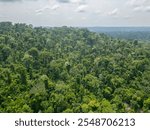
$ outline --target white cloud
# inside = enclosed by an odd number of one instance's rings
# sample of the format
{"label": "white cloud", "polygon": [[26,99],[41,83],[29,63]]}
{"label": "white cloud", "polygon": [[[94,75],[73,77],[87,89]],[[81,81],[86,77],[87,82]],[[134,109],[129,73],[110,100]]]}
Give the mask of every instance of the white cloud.
{"label": "white cloud", "polygon": [[43,12],[43,10],[42,9],[38,9],[34,11],[37,13]]}
{"label": "white cloud", "polygon": [[85,4],[85,0],[56,0],[57,2],[62,3],[72,3]]}
{"label": "white cloud", "polygon": [[[132,26],[132,25],[136,26],[141,25],[147,26],[146,25],[150,26],[150,21],[149,17],[150,13],[150,0],[18,0],[23,2],[4,3],[0,2],[0,14],[4,17],[0,16],[0,21],[6,21],[10,20],[14,22],[18,20],[19,18],[19,22],[29,22],[34,24],[35,25],[42,25],[59,26],[63,25],[74,26],[96,26],[96,25],[100,26],[107,25],[105,26],[124,25],[128,25]],[[0,0],[1,1],[11,1],[11,0],[4,0]],[[86,16],[87,20],[83,20],[85,19]]]}
{"label": "white cloud", "polygon": [[49,7],[51,6],[45,6],[39,9],[35,10],[36,13],[39,13],[44,11],[51,8]]}
{"label": "white cloud", "polygon": [[131,19],[132,17],[128,15],[122,17],[125,19]]}
{"label": "white cloud", "polygon": [[147,6],[145,9],[146,12],[150,12],[150,6]]}
{"label": "white cloud", "polygon": [[134,7],[133,10],[135,11],[146,12],[150,12],[150,6],[136,6],[138,7]]}
{"label": "white cloud", "polygon": [[150,5],[150,0],[128,0],[126,4],[133,7],[146,6]]}
{"label": "white cloud", "polygon": [[66,18],[69,20],[73,20],[73,17],[69,16],[71,17]]}
{"label": "white cloud", "polygon": [[51,9],[52,10],[56,10],[61,7],[59,6],[61,5],[56,4],[52,6]]}
{"label": "white cloud", "polygon": [[136,6],[138,7],[134,7],[133,10],[136,11],[143,11],[143,6]]}
{"label": "white cloud", "polygon": [[70,0],[55,0],[61,3],[70,3]]}
{"label": "white cloud", "polygon": [[42,12],[37,12],[36,15],[42,15],[44,13]]}
{"label": "white cloud", "polygon": [[86,5],[80,5],[80,7],[79,5],[75,11],[78,12],[86,12],[86,8],[89,6]]}
{"label": "white cloud", "polygon": [[3,15],[0,14],[0,18],[3,18]]}
{"label": "white cloud", "polygon": [[[26,1],[24,0],[0,0],[0,2],[19,2]],[[36,0],[26,0],[27,1],[38,1]]]}
{"label": "white cloud", "polygon": [[128,0],[127,3],[127,5],[134,6],[139,6],[144,4],[147,0]]}
{"label": "white cloud", "polygon": [[99,14],[103,13],[99,10],[96,10],[94,13],[99,15]]}
{"label": "white cloud", "polygon": [[118,8],[116,8],[114,9],[108,13],[108,15],[113,16],[117,15],[118,13]]}
{"label": "white cloud", "polygon": [[83,17],[80,19],[85,20],[87,19],[87,17]]}
{"label": "white cloud", "polygon": [[84,4],[85,4],[85,0],[70,0],[71,3]]}

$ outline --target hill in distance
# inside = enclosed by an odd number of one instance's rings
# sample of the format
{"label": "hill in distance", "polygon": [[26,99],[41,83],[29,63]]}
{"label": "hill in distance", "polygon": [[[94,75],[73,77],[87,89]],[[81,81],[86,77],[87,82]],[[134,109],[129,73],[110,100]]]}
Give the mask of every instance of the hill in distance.
{"label": "hill in distance", "polygon": [[88,27],[89,30],[93,32],[102,33],[106,34],[115,38],[129,39],[134,40],[132,39],[145,40],[150,40],[150,27]]}

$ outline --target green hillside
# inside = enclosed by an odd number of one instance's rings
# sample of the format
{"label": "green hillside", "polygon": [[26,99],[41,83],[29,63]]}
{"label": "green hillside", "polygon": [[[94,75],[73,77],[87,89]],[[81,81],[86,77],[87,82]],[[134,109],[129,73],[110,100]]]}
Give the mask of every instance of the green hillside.
{"label": "green hillside", "polygon": [[98,112],[102,113],[107,112],[150,112],[150,41],[124,40],[114,39],[103,34],[91,32],[86,29],[67,27],[44,28],[40,27],[32,27],[32,25],[20,24],[13,24],[10,22],[1,22],[0,25],[0,112],[35,112],[51,113],[66,112],[82,113],[91,112]]}

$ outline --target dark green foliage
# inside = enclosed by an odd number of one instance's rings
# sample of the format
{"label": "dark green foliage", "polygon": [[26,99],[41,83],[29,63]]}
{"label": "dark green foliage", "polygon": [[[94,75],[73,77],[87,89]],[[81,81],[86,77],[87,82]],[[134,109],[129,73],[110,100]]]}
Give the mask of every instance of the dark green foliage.
{"label": "dark green foliage", "polygon": [[14,25],[10,22],[2,22],[0,25],[0,112],[69,112],[67,113],[74,112],[150,112],[150,41],[125,40],[113,39],[111,37],[101,34],[93,33],[85,29],[63,27],[59,28],[46,28],[38,27],[34,28],[30,25],[22,24],[16,24]]}

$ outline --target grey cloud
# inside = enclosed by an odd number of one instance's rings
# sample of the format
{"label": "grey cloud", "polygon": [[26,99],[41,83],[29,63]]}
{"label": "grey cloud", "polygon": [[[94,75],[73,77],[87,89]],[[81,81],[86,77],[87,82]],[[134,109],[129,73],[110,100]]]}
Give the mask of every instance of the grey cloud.
{"label": "grey cloud", "polygon": [[109,12],[108,15],[113,16],[117,15],[119,11],[118,12],[118,8],[115,8],[115,9]]}
{"label": "grey cloud", "polygon": [[56,10],[61,7],[59,6],[61,5],[56,4],[52,6],[51,9],[52,10]]}
{"label": "grey cloud", "polygon": [[[77,3],[81,4],[85,3],[85,0],[56,0],[57,2],[62,3]],[[39,1],[37,0],[0,0],[0,2],[17,2],[30,1]],[[47,1],[48,1],[49,0],[47,0]]]}
{"label": "grey cloud", "polygon": [[19,1],[23,1],[21,0],[0,0],[0,2],[12,2]]}
{"label": "grey cloud", "polygon": [[58,2],[63,3],[70,3],[72,1],[68,0],[57,0]]}
{"label": "grey cloud", "polygon": [[78,12],[83,13],[81,12],[86,12],[86,8],[89,6],[86,5],[80,5],[80,7],[79,5],[75,11]]}
{"label": "grey cloud", "polygon": [[138,7],[134,7],[133,10],[136,11],[143,11],[143,8],[145,7],[141,6],[136,6]]}
{"label": "grey cloud", "polygon": [[38,13],[40,13],[48,9],[50,9],[50,6],[45,6],[41,8],[36,10],[35,12]]}
{"label": "grey cloud", "polygon": [[85,4],[86,3],[85,0],[56,0],[57,2],[62,3],[72,3]]}
{"label": "grey cloud", "polygon": [[146,12],[150,12],[150,6],[147,6],[145,9]]}
{"label": "grey cloud", "polygon": [[133,7],[133,11],[148,12],[150,12],[150,6],[138,6],[134,8]]}
{"label": "grey cloud", "polygon": [[145,6],[150,5],[150,1],[148,0],[128,0],[127,3],[127,5],[134,7]]}
{"label": "grey cloud", "polygon": [[[26,1],[24,0],[0,0],[0,2],[19,2]],[[27,1],[39,1],[37,0],[26,0]]]}
{"label": "grey cloud", "polygon": [[82,4],[86,4],[86,1],[84,0],[70,0],[70,2],[75,3]]}

